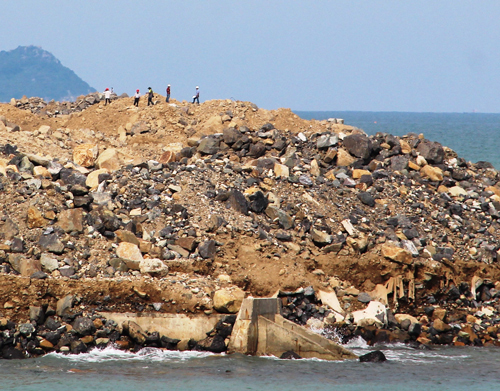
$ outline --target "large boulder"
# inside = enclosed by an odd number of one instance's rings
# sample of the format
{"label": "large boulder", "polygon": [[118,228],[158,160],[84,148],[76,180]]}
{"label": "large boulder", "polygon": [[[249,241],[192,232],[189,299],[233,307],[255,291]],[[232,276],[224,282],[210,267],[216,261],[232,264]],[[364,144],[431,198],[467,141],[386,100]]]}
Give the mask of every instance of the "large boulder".
{"label": "large boulder", "polygon": [[167,265],[164,264],[162,260],[151,258],[147,258],[149,259],[144,259],[139,262],[139,269],[142,274],[149,274],[161,276],[167,274],[169,269]]}
{"label": "large boulder", "polygon": [[124,333],[129,335],[131,339],[142,345],[143,344],[145,343],[146,339],[146,335],[142,328],[136,323],[132,321],[125,321],[122,325],[122,326]]}
{"label": "large boulder", "polygon": [[362,159],[366,160],[370,157],[372,150],[372,143],[370,139],[366,135],[362,134],[352,134],[346,137],[345,137],[343,141],[343,145],[347,150],[350,154]]}
{"label": "large boulder", "polygon": [[413,259],[411,252],[405,249],[399,247],[395,245],[388,244],[384,244],[381,249],[381,253],[384,257],[396,262],[408,265],[412,263]]}
{"label": "large boulder", "polygon": [[387,361],[386,357],[385,357],[384,353],[379,350],[377,350],[366,354],[359,357],[360,362],[382,362]]}
{"label": "large boulder", "polygon": [[428,140],[422,140],[417,147],[417,151],[428,163],[435,164],[439,164],[443,162],[445,154],[444,150],[441,144],[437,142],[432,142]]}
{"label": "large boulder", "polygon": [[87,317],[77,317],[74,322],[73,325],[73,330],[77,332],[79,335],[84,336],[91,335],[95,333],[96,329],[92,319],[91,319]]}
{"label": "large boulder", "polygon": [[225,343],[225,339],[219,335],[214,335],[216,336],[206,338],[198,342],[195,348],[196,350],[209,351],[215,353],[221,353],[228,349]]}
{"label": "large boulder", "polygon": [[206,137],[202,139],[201,139],[197,149],[199,153],[210,155],[217,153],[219,150],[219,145],[220,141],[218,138],[214,137]]}
{"label": "large boulder", "polygon": [[141,252],[138,246],[132,243],[126,242],[120,242],[116,251],[117,256],[123,260],[126,264],[128,268],[135,270],[140,270],[140,262],[144,260]]}
{"label": "large boulder", "polygon": [[94,164],[99,152],[97,144],[82,144],[75,147],[73,151],[73,161],[77,164],[84,167],[92,167]]}
{"label": "large boulder", "polygon": [[238,288],[232,290],[222,289],[215,292],[213,300],[215,310],[222,313],[237,313],[240,308],[245,295],[244,291]]}

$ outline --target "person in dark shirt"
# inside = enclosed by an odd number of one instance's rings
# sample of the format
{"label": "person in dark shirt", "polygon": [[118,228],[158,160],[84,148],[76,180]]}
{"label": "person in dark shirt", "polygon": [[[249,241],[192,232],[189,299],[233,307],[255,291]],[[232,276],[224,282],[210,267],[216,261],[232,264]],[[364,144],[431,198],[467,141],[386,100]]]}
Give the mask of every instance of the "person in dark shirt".
{"label": "person in dark shirt", "polygon": [[166,90],[166,102],[169,103],[170,97],[170,93],[171,87],[169,83]]}
{"label": "person in dark shirt", "polygon": [[148,94],[147,92],[148,98],[148,105],[147,103],[148,107],[150,105],[154,105],[153,101],[152,100],[154,96],[154,95],[153,91],[151,87],[148,87]]}
{"label": "person in dark shirt", "polygon": [[195,100],[199,105],[200,101],[199,103],[199,97],[200,93],[199,88],[197,85],[196,88],[195,95],[193,97],[193,102],[191,103],[195,103]]}

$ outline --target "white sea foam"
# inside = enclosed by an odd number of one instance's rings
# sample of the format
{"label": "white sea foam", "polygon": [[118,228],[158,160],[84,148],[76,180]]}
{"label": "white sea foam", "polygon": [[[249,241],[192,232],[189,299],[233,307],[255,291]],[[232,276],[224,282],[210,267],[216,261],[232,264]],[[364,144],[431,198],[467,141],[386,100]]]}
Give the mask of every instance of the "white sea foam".
{"label": "white sea foam", "polygon": [[60,359],[76,362],[88,362],[95,363],[107,361],[146,361],[150,362],[167,361],[183,361],[195,358],[201,358],[215,355],[209,352],[189,351],[173,351],[154,348],[144,348],[137,352],[132,352],[120,350],[113,347],[107,347],[104,349],[95,349],[83,354],[72,354],[52,353],[48,355]]}

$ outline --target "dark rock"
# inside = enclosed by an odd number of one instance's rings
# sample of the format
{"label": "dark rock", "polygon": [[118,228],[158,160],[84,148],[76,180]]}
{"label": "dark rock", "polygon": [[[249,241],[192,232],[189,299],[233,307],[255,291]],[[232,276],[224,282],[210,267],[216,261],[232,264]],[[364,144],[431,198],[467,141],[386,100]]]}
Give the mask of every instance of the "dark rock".
{"label": "dark rock", "polygon": [[195,349],[198,350],[205,351],[209,351],[215,353],[220,353],[225,351],[226,349],[225,340],[222,336],[218,335],[216,335],[212,337],[208,337],[202,340],[197,342]]}
{"label": "dark rock", "polygon": [[75,196],[84,196],[89,193],[87,192],[89,191],[87,187],[78,184],[76,185],[71,186],[70,192]]}
{"label": "dark rock", "polygon": [[386,357],[385,357],[384,353],[379,350],[377,350],[366,354],[359,357],[360,362],[382,362],[387,361]]}
{"label": "dark rock", "polygon": [[236,129],[232,127],[231,128],[227,128],[223,130],[223,139],[226,144],[231,145],[235,143],[236,141],[242,137],[242,133]]}
{"label": "dark rock", "polygon": [[274,125],[271,123],[267,123],[263,125],[260,130],[264,132],[265,132],[275,129]]}
{"label": "dark rock", "polygon": [[22,239],[18,237],[14,237],[13,239],[12,237],[10,248],[11,251],[16,253],[20,253],[24,252],[24,243]]}
{"label": "dark rock", "polygon": [[365,160],[369,158],[371,154],[372,150],[372,143],[370,139],[366,135],[360,134],[353,134],[344,138],[343,143],[344,147],[347,149],[350,154]]}
{"label": "dark rock", "polygon": [[249,207],[248,202],[243,194],[238,190],[234,189],[235,190],[232,190],[229,197],[229,201],[231,205],[236,211],[241,213],[247,216]]}
{"label": "dark rock", "polygon": [[45,324],[44,324],[47,329],[54,331],[61,327],[61,323],[57,321],[56,321],[54,317],[51,316],[46,319]]}
{"label": "dark rock", "polygon": [[409,327],[408,328],[408,332],[410,336],[417,337],[421,334],[422,330],[422,325],[419,323],[411,323]]}
{"label": "dark rock", "polygon": [[407,168],[408,166],[409,159],[407,156],[401,155],[396,155],[398,156],[394,156],[390,159],[391,163],[391,169],[394,171],[401,171]]}
{"label": "dark rock", "polygon": [[34,321],[38,324],[43,324],[43,323],[45,319],[45,314],[43,308],[44,307],[36,306],[30,306],[29,309],[29,317],[30,321]]}
{"label": "dark rock", "polygon": [[266,146],[261,142],[257,142],[256,144],[251,144],[250,147],[249,151],[247,155],[250,157],[257,158],[265,154],[266,150]]}
{"label": "dark rock", "polygon": [[213,137],[209,137],[202,138],[197,148],[198,152],[199,152],[203,154],[212,155],[218,152],[219,150],[220,139]]}
{"label": "dark rock", "polygon": [[216,249],[216,241],[214,240],[209,240],[202,242],[198,247],[198,252],[201,257],[205,259],[215,259]]}
{"label": "dark rock", "polygon": [[43,250],[51,252],[57,254],[62,254],[64,250],[64,245],[59,239],[57,234],[55,233],[54,233],[46,235],[42,234],[38,242],[39,245]]}
{"label": "dark rock", "polygon": [[73,185],[78,185],[85,186],[86,181],[87,177],[83,174],[78,171],[70,169],[64,168],[62,168],[59,174],[60,178],[63,182],[63,184],[70,185],[75,186]]}
{"label": "dark rock", "polygon": [[308,175],[304,174],[301,174],[298,179],[299,183],[303,185],[304,186],[312,186],[313,184],[312,180],[311,179]]}
{"label": "dark rock", "polygon": [[276,163],[276,159],[272,158],[259,158],[257,162],[257,167],[267,170],[273,169]]}
{"label": "dark rock", "polygon": [[35,327],[30,323],[25,323],[20,325],[19,326],[19,333],[24,336],[27,337],[31,335],[35,330]]}
{"label": "dark rock", "polygon": [[162,347],[167,349],[170,350],[175,350],[177,349],[177,345],[180,341],[180,339],[175,339],[164,336],[162,336],[160,340],[161,344]]}
{"label": "dark rock", "polygon": [[73,267],[69,266],[64,266],[60,268],[59,267],[59,271],[62,277],[70,277],[74,275],[75,274],[75,270]]}
{"label": "dark rock", "polygon": [[337,145],[337,144],[339,140],[337,135],[335,134],[328,133],[322,135],[318,137],[317,141],[317,145],[316,145],[318,149],[326,149],[333,146]]}
{"label": "dark rock", "polygon": [[302,357],[298,354],[293,351],[285,351],[280,357],[280,359],[302,359]]}
{"label": "dark rock", "polygon": [[88,349],[87,348],[87,347],[83,342],[79,340],[74,340],[76,341],[71,341],[70,345],[71,353],[73,354],[77,354],[86,353]]}
{"label": "dark rock", "polygon": [[284,211],[276,207],[272,206],[268,206],[265,211],[266,215],[273,221],[277,220],[281,227],[286,230],[293,228],[293,219]]}
{"label": "dark rock", "polygon": [[371,207],[374,207],[375,205],[375,200],[371,194],[367,192],[362,192],[358,193],[357,197],[362,203]]}
{"label": "dark rock", "polygon": [[260,213],[264,212],[267,207],[269,203],[268,199],[265,196],[260,190],[249,196],[250,202],[249,206],[250,210],[251,210],[256,213]]}
{"label": "dark rock", "polygon": [[293,238],[292,235],[286,232],[280,232],[282,231],[278,232],[277,232],[275,236],[277,240],[288,242],[292,241]]}
{"label": "dark rock", "polygon": [[23,352],[15,347],[7,345],[3,347],[1,352],[2,354],[2,358],[5,359],[21,359],[25,358],[25,356]]}
{"label": "dark rock", "polygon": [[360,292],[357,298],[359,302],[365,303],[369,303],[372,299],[370,295],[369,294],[365,292]]}
{"label": "dark rock", "polygon": [[45,272],[39,271],[35,271],[30,277],[30,278],[35,279],[44,279],[48,278],[48,276]]}
{"label": "dark rock", "polygon": [[77,317],[74,322],[73,325],[73,330],[74,330],[79,334],[83,336],[91,335],[95,333],[96,330],[93,322],[90,318],[86,317]]}
{"label": "dark rock", "polygon": [[444,158],[444,150],[441,144],[437,142],[433,142],[426,140],[422,140],[417,147],[417,152],[426,159],[427,162],[431,164],[439,164],[443,162]]}

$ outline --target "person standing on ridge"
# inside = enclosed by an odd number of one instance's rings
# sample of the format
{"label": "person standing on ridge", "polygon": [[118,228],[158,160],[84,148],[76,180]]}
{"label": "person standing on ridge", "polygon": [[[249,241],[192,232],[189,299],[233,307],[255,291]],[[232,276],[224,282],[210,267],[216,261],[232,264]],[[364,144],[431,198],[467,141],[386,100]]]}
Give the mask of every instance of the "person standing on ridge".
{"label": "person standing on ridge", "polygon": [[196,86],[195,96],[194,94],[193,98],[193,102],[192,102],[194,105],[195,101],[199,104],[200,103],[199,101],[199,97],[200,93],[199,90],[199,86]]}
{"label": "person standing on ridge", "polygon": [[169,83],[166,90],[166,102],[169,103],[170,97],[170,93],[171,87]]}
{"label": "person standing on ridge", "polygon": [[104,92],[105,101],[105,105],[108,105],[106,104],[110,103],[111,91],[110,92],[109,88],[106,88]]}
{"label": "person standing on ridge", "polygon": [[134,96],[134,106],[138,107],[139,102],[140,98],[139,88],[138,90],[137,88],[136,93]]}
{"label": "person standing on ridge", "polygon": [[152,100],[154,95],[153,91],[151,87],[148,87],[148,94],[147,92],[148,98],[148,105],[147,103],[148,107],[150,105],[154,105],[153,101]]}

